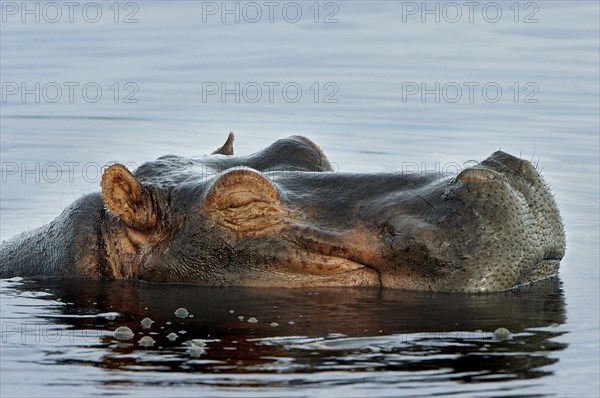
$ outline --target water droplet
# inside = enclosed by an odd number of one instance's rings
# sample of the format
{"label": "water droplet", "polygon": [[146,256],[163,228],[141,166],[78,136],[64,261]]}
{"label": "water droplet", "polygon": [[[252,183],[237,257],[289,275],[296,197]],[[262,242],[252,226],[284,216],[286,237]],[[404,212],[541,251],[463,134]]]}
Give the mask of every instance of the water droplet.
{"label": "water droplet", "polygon": [[115,330],[113,334],[116,339],[121,340],[131,340],[134,336],[134,334],[132,330],[128,327],[124,326],[121,326],[116,329]]}
{"label": "water droplet", "polygon": [[188,350],[189,355],[192,357],[199,357],[206,352],[206,351],[203,346],[195,345],[197,344],[192,344]]}
{"label": "water droplet", "polygon": [[149,318],[144,318],[141,322],[143,328],[147,329],[151,327],[152,323],[154,323],[154,321]]}
{"label": "water droplet", "polygon": [[175,315],[180,318],[186,318],[189,314],[189,313],[186,308],[179,308],[175,311]]}
{"label": "water droplet", "polygon": [[498,340],[505,340],[510,338],[511,336],[511,332],[507,329],[502,327],[497,329],[494,332],[494,337]]}
{"label": "water droplet", "polygon": [[169,341],[174,342],[179,336],[175,333],[171,332],[173,333],[168,334],[166,337]]}
{"label": "water droplet", "polygon": [[154,345],[155,344],[155,340],[152,337],[148,336],[143,336],[138,342],[139,345],[143,347],[150,347]]}

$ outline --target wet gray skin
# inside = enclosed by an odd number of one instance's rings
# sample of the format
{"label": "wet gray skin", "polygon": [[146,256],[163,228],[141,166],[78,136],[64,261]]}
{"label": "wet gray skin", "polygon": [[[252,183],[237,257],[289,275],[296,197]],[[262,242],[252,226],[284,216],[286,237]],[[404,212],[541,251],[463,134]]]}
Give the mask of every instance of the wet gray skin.
{"label": "wet gray skin", "polygon": [[334,172],[322,151],[311,140],[296,136],[280,140],[258,153],[240,157],[233,156],[233,135],[211,156],[189,158],[167,155],[139,167],[133,175],[121,165],[113,165],[104,172],[100,193],[86,195],[75,202],[50,224],[2,243],[0,250],[0,277],[56,275],[222,286],[291,287],[324,286],[376,286],[435,291],[476,292],[505,290],[555,275],[565,250],[564,230],[556,204],[545,182],[530,163],[499,151],[475,166],[465,169],[457,176],[443,179],[438,175],[395,173],[357,174]]}

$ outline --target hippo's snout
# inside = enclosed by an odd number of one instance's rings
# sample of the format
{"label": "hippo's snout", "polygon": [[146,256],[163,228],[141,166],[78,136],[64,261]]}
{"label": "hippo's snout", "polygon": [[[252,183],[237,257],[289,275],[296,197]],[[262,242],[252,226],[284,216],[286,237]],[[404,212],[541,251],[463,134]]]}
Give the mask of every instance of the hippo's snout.
{"label": "hippo's snout", "polygon": [[514,286],[529,283],[556,274],[560,260],[564,256],[565,248],[564,228],[553,196],[544,180],[531,163],[508,154],[498,151],[476,166],[462,171],[445,192],[444,198],[449,205],[450,223],[454,232],[452,250],[442,255],[448,258],[456,258],[455,267],[469,271],[456,274],[466,279],[463,288],[468,291],[504,290]]}

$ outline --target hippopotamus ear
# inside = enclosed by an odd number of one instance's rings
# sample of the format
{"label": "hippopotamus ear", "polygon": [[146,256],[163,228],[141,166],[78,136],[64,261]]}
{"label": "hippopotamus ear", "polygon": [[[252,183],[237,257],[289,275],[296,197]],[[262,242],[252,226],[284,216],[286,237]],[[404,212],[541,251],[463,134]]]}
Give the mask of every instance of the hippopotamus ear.
{"label": "hippopotamus ear", "polygon": [[156,226],[157,222],[157,214],[150,192],[140,184],[134,176],[121,164],[114,164],[107,169],[103,174],[101,183],[103,200],[110,213],[119,218],[128,226],[134,229],[142,231],[150,229]]}
{"label": "hippopotamus ear", "polygon": [[223,146],[211,153],[213,154],[230,155],[230,156],[234,154],[233,144],[234,140],[234,136],[233,132],[230,132],[226,141]]}
{"label": "hippopotamus ear", "polygon": [[217,223],[239,233],[257,232],[274,227],[282,222],[287,212],[282,203],[279,193],[274,185],[258,171],[245,167],[226,171],[219,175],[208,190],[203,203],[203,211],[212,216]]}

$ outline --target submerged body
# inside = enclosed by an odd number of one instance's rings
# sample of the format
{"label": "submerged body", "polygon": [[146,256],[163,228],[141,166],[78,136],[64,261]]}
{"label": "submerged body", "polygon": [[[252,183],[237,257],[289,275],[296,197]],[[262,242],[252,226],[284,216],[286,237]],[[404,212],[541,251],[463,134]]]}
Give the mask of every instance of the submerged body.
{"label": "submerged body", "polygon": [[188,158],[169,155],[141,165],[133,174],[119,164],[109,167],[103,175],[101,193],[86,195],[75,202],[50,224],[2,243],[0,250],[0,276],[64,275],[220,286],[302,287],[307,286],[379,286],[422,290],[475,292],[504,290],[555,275],[566,248],[562,223],[553,197],[540,175],[530,163],[499,151],[453,178],[441,179],[436,175],[391,173],[361,174],[334,173],[325,155],[311,140],[296,136],[280,140],[260,152],[244,157],[233,156],[233,136],[210,157]]}

